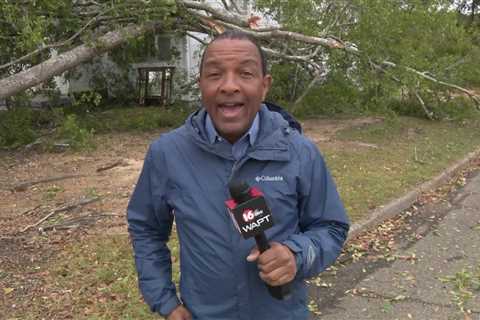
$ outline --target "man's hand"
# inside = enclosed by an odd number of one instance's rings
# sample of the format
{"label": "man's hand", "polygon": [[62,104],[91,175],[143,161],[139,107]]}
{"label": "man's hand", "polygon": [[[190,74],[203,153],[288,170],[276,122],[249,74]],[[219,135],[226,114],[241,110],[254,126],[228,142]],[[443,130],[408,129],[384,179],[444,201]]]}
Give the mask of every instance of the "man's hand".
{"label": "man's hand", "polygon": [[186,307],[182,305],[178,305],[167,317],[167,320],[192,320],[192,316],[190,312],[188,311]]}
{"label": "man's hand", "polygon": [[251,252],[247,258],[247,261],[252,262],[257,260],[258,267],[260,271],[259,275],[262,280],[271,286],[279,286],[288,283],[294,279],[297,271],[296,260],[294,254],[288,247],[276,242],[271,242],[270,244],[271,248],[260,254],[259,250],[255,247]]}

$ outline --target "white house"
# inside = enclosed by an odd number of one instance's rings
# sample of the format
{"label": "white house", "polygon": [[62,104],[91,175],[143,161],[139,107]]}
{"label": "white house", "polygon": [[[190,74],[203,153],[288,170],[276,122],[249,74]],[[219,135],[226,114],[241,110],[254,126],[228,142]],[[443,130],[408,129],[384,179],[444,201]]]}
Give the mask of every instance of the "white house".
{"label": "white house", "polygon": [[[138,86],[147,86],[147,92],[142,93],[158,98],[160,103],[177,99],[189,101],[196,101],[196,97],[179,90],[187,84],[194,82],[197,76],[201,50],[201,44],[196,40],[187,36],[180,37],[167,34],[155,34],[151,46],[151,52],[143,61],[128,65],[128,77],[131,87],[138,91],[137,96],[142,92]],[[95,76],[101,74],[106,81],[101,85],[107,90],[109,95],[115,96],[115,92],[124,88],[115,87],[121,85],[115,82],[115,74],[121,72],[120,67],[111,59],[108,53],[93,62],[83,64],[76,68],[68,80],[64,75],[55,77],[54,80],[61,94],[66,96],[78,92],[90,91],[94,86]]]}

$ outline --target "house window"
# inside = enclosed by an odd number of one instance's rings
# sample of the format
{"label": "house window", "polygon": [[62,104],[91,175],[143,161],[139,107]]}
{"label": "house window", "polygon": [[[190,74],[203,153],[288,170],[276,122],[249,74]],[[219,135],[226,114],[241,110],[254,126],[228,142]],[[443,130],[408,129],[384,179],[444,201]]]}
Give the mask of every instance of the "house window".
{"label": "house window", "polygon": [[138,79],[139,99],[139,103],[143,105],[150,105],[154,104],[159,105],[166,105],[171,102],[173,90],[173,77],[174,67],[170,66],[164,67],[146,67],[138,68]]}
{"label": "house window", "polygon": [[155,57],[160,60],[163,61],[169,61],[172,57],[172,40],[171,36],[165,35],[157,35],[156,38],[156,53]]}

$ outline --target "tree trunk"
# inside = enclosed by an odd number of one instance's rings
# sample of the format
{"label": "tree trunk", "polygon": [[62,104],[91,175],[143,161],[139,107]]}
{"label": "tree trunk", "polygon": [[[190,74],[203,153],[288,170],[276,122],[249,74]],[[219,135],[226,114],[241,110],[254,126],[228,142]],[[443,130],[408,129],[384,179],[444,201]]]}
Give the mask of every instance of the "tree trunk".
{"label": "tree trunk", "polygon": [[322,78],[320,73],[318,71],[317,73],[304,91],[301,95],[294,103],[290,110],[292,113],[297,109],[300,103],[307,95],[311,90],[321,79]]}
{"label": "tree trunk", "polygon": [[146,24],[141,26],[135,25],[130,25],[118,30],[112,31],[96,39],[91,43],[78,46],[55,57],[49,59],[32,67],[3,79],[0,79],[0,99],[6,98],[46,81],[54,76],[59,75],[68,70],[75,67],[84,62],[102,54],[116,47],[125,42],[129,39],[155,29],[155,24]]}

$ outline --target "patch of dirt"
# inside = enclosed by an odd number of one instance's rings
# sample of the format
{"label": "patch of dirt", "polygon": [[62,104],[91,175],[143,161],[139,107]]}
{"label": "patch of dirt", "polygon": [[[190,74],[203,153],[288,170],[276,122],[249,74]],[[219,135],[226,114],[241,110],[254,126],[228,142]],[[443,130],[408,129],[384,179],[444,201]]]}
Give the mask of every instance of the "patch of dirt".
{"label": "patch of dirt", "polygon": [[[47,292],[45,279],[49,271],[49,265],[68,244],[81,241],[101,233],[127,233],[125,213],[128,201],[141,169],[145,153],[150,142],[160,135],[160,131],[143,134],[119,133],[96,137],[97,150],[81,153],[68,152],[60,153],[38,153],[32,150],[27,151],[23,150],[13,152],[1,151],[0,156],[0,312],[8,318],[19,308],[28,308],[32,299],[46,299],[56,293]],[[305,134],[318,143],[341,143],[334,140],[335,133],[344,128],[362,126],[384,121],[379,118],[361,118],[349,120],[308,120],[303,122]],[[52,177],[65,177],[60,180],[34,184],[23,191],[11,191],[14,187],[25,182],[33,182]],[[87,199],[98,198],[99,201],[64,209]],[[97,171],[113,164],[117,164],[109,169]],[[349,142],[340,142],[346,146]]]}
{"label": "patch of dirt", "polygon": [[[22,308],[28,310],[32,299],[45,299],[55,293],[47,292],[45,280],[49,271],[49,265],[68,243],[78,242],[87,237],[92,237],[100,233],[126,233],[125,212],[129,197],[141,169],[148,144],[160,134],[160,131],[147,134],[120,134],[104,135],[96,138],[97,147],[95,151],[83,153],[38,153],[31,151],[1,152],[0,161],[0,314],[7,316]],[[13,187],[25,182],[33,182],[52,177],[64,177],[74,175],[79,176],[56,181],[35,184],[22,191],[12,191]],[[56,210],[96,197],[101,200],[88,204],[72,208],[52,214]],[[96,170],[115,163],[119,163],[115,167],[98,172]],[[35,226],[40,221],[50,214],[50,218]],[[59,229],[47,229],[56,224]],[[33,227],[23,232],[28,225]]]}
{"label": "patch of dirt", "polygon": [[344,141],[336,140],[335,137],[336,133],[344,129],[351,128],[361,127],[382,122],[385,120],[379,117],[363,117],[361,118],[349,119],[345,120],[325,119],[312,119],[306,120],[301,123],[304,130],[305,135],[309,136],[314,142],[320,146],[326,145],[330,145],[347,148],[354,148],[358,147],[363,148],[377,148],[377,146],[357,141]]}

